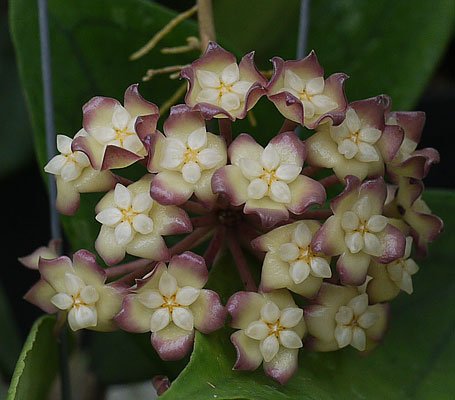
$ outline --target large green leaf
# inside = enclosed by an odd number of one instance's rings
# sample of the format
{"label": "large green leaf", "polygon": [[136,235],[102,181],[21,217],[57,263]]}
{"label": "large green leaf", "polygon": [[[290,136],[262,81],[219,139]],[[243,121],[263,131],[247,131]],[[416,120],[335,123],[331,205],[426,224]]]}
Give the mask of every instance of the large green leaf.
{"label": "large green leaf", "polygon": [[6,375],[11,376],[14,370],[15,364],[20,351],[20,346],[19,331],[17,327],[6,296],[5,295],[2,286],[0,284],[0,324],[2,332],[2,338],[0,341],[0,371]]}
{"label": "large green leaf", "polygon": [[[351,76],[347,84],[347,92],[351,101],[384,93],[391,95],[396,109],[408,109],[414,105],[422,93],[444,50],[453,30],[455,8],[451,0],[415,0],[411,2],[402,0],[319,0],[310,2],[308,49],[314,49],[327,73],[344,72]],[[220,41],[226,40],[242,52],[257,49],[257,59],[261,68],[269,69],[267,60],[276,55],[290,59],[295,59],[300,5],[299,0],[249,2],[241,0],[216,0],[213,5]]]}
{"label": "large green leaf", "polygon": [[[72,137],[81,127],[82,117],[81,106],[93,96],[100,95],[122,99],[124,90],[132,83],[139,82],[148,68],[158,68],[167,65],[188,63],[198,55],[194,52],[178,56],[160,54],[159,47],[138,61],[130,62],[128,57],[167,23],[176,13],[144,0],[110,0],[90,1],[50,0],[49,13],[56,131]],[[44,120],[41,78],[37,2],[25,0],[11,0],[10,5],[10,24],[17,57],[20,75],[32,121],[39,162],[43,167],[48,159],[45,148]],[[74,248],[92,249],[99,228],[94,222],[93,205],[100,196],[90,196],[75,217],[62,219]],[[172,81],[165,77],[158,77],[149,83],[141,84],[140,90],[144,97],[160,105],[172,95],[181,82]],[[185,21],[161,42],[160,46],[166,47],[184,44],[187,36],[197,34],[195,22]]]}
{"label": "large green leaf", "polygon": [[453,267],[455,258],[452,248],[455,241],[455,193],[443,191],[429,191],[426,198],[432,210],[446,221],[445,233],[432,245],[429,257],[420,263],[421,269],[416,276],[413,295],[401,294],[397,300],[393,301],[390,327],[383,344],[368,356],[361,356],[355,350],[347,349],[332,353],[316,353],[302,352],[300,358],[300,369],[287,385],[281,386],[266,378],[262,370],[250,373],[232,371],[236,353],[229,341],[229,331],[222,331],[209,336],[197,335],[195,349],[189,364],[162,399],[188,398],[195,399],[254,399],[258,400],[293,399],[451,399],[455,390],[453,378],[455,371],[455,339],[454,335],[455,323],[455,271]]}
{"label": "large green leaf", "polygon": [[7,400],[40,400],[45,399],[58,369],[58,347],[56,339],[53,333],[53,329],[55,324],[55,318],[47,316],[38,319],[34,324],[25,343],[15,369],[8,392]]}

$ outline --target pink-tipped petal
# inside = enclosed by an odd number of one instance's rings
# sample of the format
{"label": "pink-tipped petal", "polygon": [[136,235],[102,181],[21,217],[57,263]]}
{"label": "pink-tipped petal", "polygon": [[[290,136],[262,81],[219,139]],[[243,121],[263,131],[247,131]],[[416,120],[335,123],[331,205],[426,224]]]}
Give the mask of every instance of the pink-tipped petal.
{"label": "pink-tipped petal", "polygon": [[263,147],[256,142],[253,137],[247,134],[241,133],[230,145],[228,151],[229,158],[232,164],[238,165],[241,158],[246,158],[258,160],[260,159],[263,149]]}
{"label": "pink-tipped petal", "polygon": [[266,301],[270,301],[274,303],[282,310],[286,308],[292,307],[296,307],[295,303],[291,294],[288,290],[284,289],[280,289],[271,292],[265,293],[263,295],[266,300]]}
{"label": "pink-tipped petal", "polygon": [[96,170],[101,170],[105,151],[105,146],[96,141],[94,137],[88,135],[86,136],[79,136],[74,138],[71,145],[72,152],[80,151],[87,155],[90,161],[91,166]]}
{"label": "pink-tipped petal", "polygon": [[143,159],[143,157],[137,154],[123,148],[112,145],[108,145],[105,150],[103,160],[101,166],[101,170],[106,170],[113,169],[124,168],[134,163],[139,160]]}
{"label": "pink-tipped petal", "polygon": [[153,180],[150,191],[151,197],[161,204],[164,205],[179,205],[185,203],[190,198],[193,193],[193,185],[183,180],[181,173],[174,171],[165,171],[159,172]]}
{"label": "pink-tipped petal", "polygon": [[336,142],[331,138],[328,129],[325,128],[318,131],[308,138],[305,142],[308,150],[307,161],[311,166],[332,168],[344,158],[338,151]]}
{"label": "pink-tipped petal", "polygon": [[394,125],[387,125],[384,130],[380,138],[376,144],[377,147],[381,153],[382,157],[386,163],[391,161],[396,155],[403,141],[404,137],[404,133],[402,129],[398,126]]}
{"label": "pink-tipped petal", "polygon": [[367,337],[376,342],[379,342],[383,337],[386,331],[388,323],[389,313],[389,304],[376,304],[371,306],[370,310],[377,314],[379,318],[376,321],[374,325],[366,330]]}
{"label": "pink-tipped petal", "polygon": [[132,117],[143,116],[151,114],[158,115],[159,111],[158,107],[154,104],[144,99],[140,94],[138,90],[139,84],[131,84],[126,90],[124,94],[124,105],[126,109]]}
{"label": "pink-tipped petal", "polygon": [[40,258],[49,259],[57,258],[62,241],[59,239],[51,239],[48,244],[48,246],[42,246],[33,251],[32,253],[26,256],[18,258],[19,262],[28,268],[38,270],[38,263]]}
{"label": "pink-tipped petal", "polygon": [[76,213],[80,206],[80,194],[71,182],[66,182],[59,176],[57,176],[56,179],[57,194],[56,203],[56,208],[59,213],[70,216]]}
{"label": "pink-tipped petal", "polygon": [[153,215],[154,223],[159,234],[164,236],[169,235],[176,235],[186,233],[192,232],[192,225],[189,217],[187,213],[182,209],[178,207],[174,206],[163,206],[159,204],[154,204]]}
{"label": "pink-tipped petal", "polygon": [[228,165],[217,170],[214,174],[211,181],[212,189],[213,193],[222,194],[226,196],[232,205],[237,206],[244,204],[248,199],[247,189],[250,182],[244,177],[240,168],[235,165]]}
{"label": "pink-tipped petal", "polygon": [[383,254],[378,258],[378,262],[385,264],[404,256],[406,241],[405,237],[399,229],[389,223],[384,230],[378,236],[383,246]]}
{"label": "pink-tipped petal", "polygon": [[364,181],[360,187],[359,194],[359,198],[366,196],[371,209],[371,214],[382,214],[383,208],[387,195],[387,187],[382,177],[377,177],[379,178]]}
{"label": "pink-tipped petal", "polygon": [[56,290],[46,281],[44,279],[40,279],[30,288],[24,296],[24,299],[40,308],[45,312],[51,314],[57,312],[58,310],[51,302],[51,298],[56,294]]}
{"label": "pink-tipped petal", "polygon": [[136,294],[129,294],[124,297],[123,301],[122,308],[115,318],[115,320],[119,327],[125,331],[137,333],[144,333],[150,331],[150,322],[152,311],[139,302]]}
{"label": "pink-tipped petal", "polygon": [[163,126],[166,137],[171,137],[175,136],[185,140],[193,131],[201,128],[205,128],[205,122],[203,117],[198,111],[194,111],[186,105],[182,104],[171,107],[170,114]]}
{"label": "pink-tipped petal", "polygon": [[334,340],[335,318],[336,310],[335,308],[317,304],[313,305],[307,306],[304,309],[304,318],[309,334],[323,341],[330,341]]}
{"label": "pink-tipped petal", "polygon": [[95,248],[99,255],[105,261],[107,265],[114,265],[121,261],[125,256],[125,248],[117,244],[114,233],[114,229],[105,225],[102,225],[98,236],[95,242]]}
{"label": "pink-tipped petal", "polygon": [[171,323],[165,328],[159,331],[152,333],[151,342],[161,359],[165,361],[174,361],[183,358],[192,348],[194,340],[194,330],[188,331],[182,329]]}
{"label": "pink-tipped petal", "polygon": [[192,311],[194,319],[194,326],[199,331],[206,334],[210,333],[222,327],[226,318],[227,311],[221,303],[220,297],[216,292],[206,289],[202,289],[197,300],[190,306],[190,310]]}
{"label": "pink-tipped petal", "polygon": [[283,261],[275,254],[269,251],[265,256],[262,268],[261,281],[260,285],[262,290],[265,292],[268,292],[275,289],[284,288],[289,286],[293,283],[290,277],[289,272],[289,264]]}
{"label": "pink-tipped petal", "polygon": [[52,260],[42,259],[39,260],[39,270],[42,278],[46,281],[58,292],[66,292],[66,288],[64,282],[64,277],[66,273],[74,274],[74,271],[71,260],[66,256],[61,256]]}
{"label": "pink-tipped petal", "polygon": [[256,321],[260,319],[260,310],[266,302],[263,296],[255,292],[250,292],[242,291],[233,294],[229,299],[226,305],[227,310],[232,317],[231,324],[232,327],[238,329],[246,329],[251,322]]}
{"label": "pink-tipped petal", "polygon": [[385,119],[384,115],[386,110],[389,108],[391,100],[387,95],[380,95],[375,97],[363,100],[356,101],[350,104],[350,107],[354,109],[361,120],[368,124],[369,126],[383,131],[385,126]]}
{"label": "pink-tipped petal", "polygon": [[83,280],[85,284],[90,285],[96,287],[103,284],[106,280],[106,274],[105,270],[98,265],[96,261],[96,256],[92,253],[83,249],[76,252],[73,256],[73,265],[74,269],[79,277]]}
{"label": "pink-tipped petal", "polygon": [[123,299],[128,290],[120,285],[110,284],[108,285],[104,285],[100,290],[100,298],[96,304],[98,321],[97,326],[93,329],[97,331],[106,332],[115,330],[117,327],[114,318],[119,312],[121,309]]}
{"label": "pink-tipped petal", "polygon": [[270,228],[274,226],[279,222],[286,221],[289,217],[289,213],[285,205],[276,202],[266,197],[259,200],[250,199],[245,203],[244,210],[244,214],[256,214],[260,218],[262,226],[265,228]]}
{"label": "pink-tipped petal", "polygon": [[337,262],[336,266],[340,277],[340,281],[345,285],[358,286],[362,285],[365,281],[367,274],[368,268],[371,260],[371,256],[362,252],[357,253],[353,254],[347,251],[340,256]]}
{"label": "pink-tipped petal", "polygon": [[290,120],[299,124],[304,125],[304,112],[302,102],[290,93],[285,91],[273,95],[269,95],[269,99],[273,102],[281,114]]}
{"label": "pink-tipped petal", "polygon": [[316,299],[315,300],[316,303],[327,306],[333,306],[337,308],[342,305],[347,303],[354,297],[358,294],[358,289],[354,287],[349,287],[343,286],[327,283],[323,283]]}
{"label": "pink-tipped petal", "polygon": [[342,234],[341,221],[341,217],[334,215],[329,217],[319,230],[317,231],[312,240],[311,245],[313,251],[331,256],[340,254],[345,251],[346,247]]}
{"label": "pink-tipped petal", "polygon": [[173,256],[168,267],[168,272],[173,275],[176,279],[179,287],[190,286],[200,289],[205,285],[208,279],[208,271],[204,260],[201,256],[189,251],[187,251],[179,255]]}
{"label": "pink-tipped petal", "polygon": [[392,281],[389,276],[387,272],[387,266],[385,265],[372,262],[369,268],[368,273],[373,279],[369,280],[367,286],[366,293],[368,294],[370,303],[374,304],[392,300],[394,298],[399,294],[400,290],[399,286]]}
{"label": "pink-tipped petal", "polygon": [[266,374],[283,385],[294,375],[297,370],[298,366],[298,349],[289,349],[281,347],[275,357],[271,361],[267,362],[264,361],[263,367]]}
{"label": "pink-tipped petal", "polygon": [[151,115],[138,116],[135,123],[135,130],[138,136],[141,140],[146,148],[147,150],[150,146],[150,142],[153,136],[156,132],[158,119],[159,119],[159,114],[153,114]]}
{"label": "pink-tipped petal", "polygon": [[289,186],[291,193],[291,202],[287,206],[288,210],[297,215],[302,214],[310,206],[315,204],[322,205],[326,199],[326,193],[324,188],[318,181],[303,175],[299,175]]}
{"label": "pink-tipped petal", "polygon": [[163,261],[169,259],[170,254],[166,244],[163,238],[158,234],[154,232],[146,235],[136,233],[135,237],[127,244],[126,248],[126,252],[137,257],[144,258],[156,261]]}
{"label": "pink-tipped petal", "polygon": [[403,129],[406,137],[417,144],[421,141],[420,140],[426,117],[424,112],[418,111],[413,111],[411,112],[392,112],[387,115],[389,121],[391,120]]}
{"label": "pink-tipped petal", "polygon": [[263,358],[259,348],[259,342],[246,336],[243,330],[240,330],[235,332],[231,335],[230,339],[236,349],[237,357],[236,361],[233,367],[234,370],[243,370],[252,371],[257,369],[261,365]]}
{"label": "pink-tipped petal", "polygon": [[358,191],[360,187],[361,183],[360,179],[353,175],[349,175],[345,177],[346,186],[342,193],[335,197],[330,203],[331,208],[334,213],[342,213],[349,210],[354,202],[358,195]]}
{"label": "pink-tipped petal", "polygon": [[274,137],[270,142],[270,145],[273,145],[278,154],[279,154],[281,163],[289,164],[302,165],[306,157],[307,153],[305,143],[299,139],[299,138],[295,133],[291,131],[292,132],[283,132]]}
{"label": "pink-tipped petal", "polygon": [[88,101],[82,108],[83,112],[83,126],[86,131],[90,134],[93,130],[99,127],[102,127],[111,123],[113,114],[116,106],[122,106],[116,99],[105,97],[97,96]]}

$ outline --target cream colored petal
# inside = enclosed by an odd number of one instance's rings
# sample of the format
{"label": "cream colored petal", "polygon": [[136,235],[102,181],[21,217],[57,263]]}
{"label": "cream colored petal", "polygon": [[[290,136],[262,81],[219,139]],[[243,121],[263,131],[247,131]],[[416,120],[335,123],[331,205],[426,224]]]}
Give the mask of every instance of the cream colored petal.
{"label": "cream colored petal", "polygon": [[248,179],[252,179],[257,178],[264,172],[262,167],[260,163],[258,161],[248,158],[241,158],[238,163],[243,175]]}
{"label": "cream colored petal", "polygon": [[354,109],[350,108],[347,109],[345,121],[350,132],[356,132],[360,129],[361,125],[360,119]]}
{"label": "cream colored petal", "polygon": [[168,326],[171,320],[171,317],[168,308],[160,308],[153,313],[151,317],[150,324],[150,328],[151,332],[156,332],[161,330]]}
{"label": "cream colored petal", "polygon": [[252,85],[252,82],[246,81],[240,81],[236,82],[232,85],[231,90],[242,97],[245,97],[248,91]]}
{"label": "cream colored petal", "polygon": [[290,69],[286,69],[284,73],[284,85],[286,88],[290,88],[294,90],[299,93],[301,93],[304,91],[305,87],[304,81],[296,74],[292,71]]}
{"label": "cream colored petal", "polygon": [[360,130],[358,136],[361,141],[371,144],[373,144],[377,142],[381,136],[382,132],[378,129],[369,127],[365,127]]}
{"label": "cream colored petal", "polygon": [[218,88],[220,85],[220,81],[219,76],[215,73],[210,71],[202,70],[196,70],[196,77],[198,81],[200,86],[203,88]]}
{"label": "cream colored petal", "polygon": [[351,345],[355,348],[360,351],[364,351],[366,347],[366,337],[365,332],[362,328],[358,327],[354,327],[353,329]]}
{"label": "cream colored petal", "polygon": [[383,248],[381,242],[378,237],[374,234],[367,232],[364,235],[364,246],[363,251],[366,253],[376,257],[380,256],[383,252]]}
{"label": "cream colored petal", "polygon": [[264,149],[261,155],[260,161],[261,161],[262,166],[266,169],[270,171],[274,170],[279,166],[280,160],[280,156],[276,149],[274,145],[270,144],[268,144]]}
{"label": "cream colored petal", "polygon": [[298,246],[294,243],[282,243],[278,249],[278,254],[281,260],[288,262],[295,260],[298,258],[300,251]]}
{"label": "cream colored petal", "polygon": [[379,317],[380,316],[376,313],[371,311],[367,311],[361,315],[358,319],[357,322],[360,327],[364,329],[367,329],[373,326],[378,319]]}
{"label": "cream colored petal", "polygon": [[189,162],[184,164],[182,168],[182,176],[186,183],[194,184],[199,181],[199,180],[201,176],[201,169],[199,165],[195,162],[191,161]]}
{"label": "cream colored petal", "polygon": [[298,260],[298,261],[292,263],[289,269],[289,274],[293,282],[296,284],[302,283],[309,276],[310,272],[310,267],[306,262],[302,260]]}
{"label": "cream colored petal", "polygon": [[268,362],[272,360],[276,355],[278,353],[279,347],[279,342],[277,338],[273,335],[270,335],[260,343],[260,350],[262,355],[264,359],[264,361]]}
{"label": "cream colored petal", "polygon": [[120,222],[122,218],[122,212],[118,209],[114,207],[110,207],[103,210],[96,215],[95,219],[99,222],[104,225],[110,226],[114,226]]}
{"label": "cream colored petal", "polygon": [[55,156],[45,165],[44,170],[46,172],[55,175],[59,175],[61,170],[66,163],[67,161],[67,157],[64,157],[66,156],[60,154]]}
{"label": "cream colored petal", "polygon": [[360,252],[364,247],[364,240],[362,234],[358,232],[354,232],[352,233],[347,233],[345,236],[345,243],[351,253],[355,254]]}
{"label": "cream colored petal", "polygon": [[211,169],[218,165],[225,158],[223,154],[219,154],[221,153],[215,149],[207,148],[199,152],[197,159],[200,165],[205,169]]}
{"label": "cream colored petal", "polygon": [[119,207],[123,209],[127,209],[131,206],[132,200],[132,195],[128,188],[127,188],[123,185],[119,183],[115,186],[114,194],[114,198],[115,204]]}
{"label": "cream colored petal", "polygon": [[173,323],[182,329],[189,331],[192,331],[194,327],[194,321],[193,314],[187,308],[181,307],[175,307],[172,312],[172,319]]}
{"label": "cream colored petal", "polygon": [[294,327],[302,320],[303,316],[303,310],[299,308],[295,307],[291,307],[283,310],[282,311],[280,317],[280,323],[283,327],[288,328],[292,328]]}
{"label": "cream colored petal", "polygon": [[190,133],[187,140],[188,146],[193,150],[198,150],[207,145],[207,133],[205,127],[202,127]]}
{"label": "cream colored petal", "polygon": [[367,310],[368,306],[368,295],[365,293],[355,297],[348,302],[348,307],[351,307],[353,311],[355,316],[359,316],[361,315]]}
{"label": "cream colored petal", "polygon": [[146,215],[144,214],[137,214],[133,219],[132,223],[134,230],[140,233],[145,235],[150,233],[152,232],[154,228],[154,224],[152,219]]}
{"label": "cream colored petal", "polygon": [[71,147],[72,141],[73,140],[69,137],[64,135],[57,135],[56,140],[56,146],[58,151],[63,154],[68,155],[72,153]]}
{"label": "cream colored petal", "polygon": [[275,323],[278,319],[280,316],[280,311],[278,307],[275,303],[269,301],[261,308],[260,312],[261,318],[267,323]]}
{"label": "cream colored petal", "polygon": [[301,248],[303,248],[307,247],[310,243],[312,238],[312,234],[310,230],[307,225],[303,222],[299,222],[301,223],[298,223],[295,230],[293,234],[293,239],[296,244]]}
{"label": "cream colored petal", "polygon": [[253,339],[258,340],[263,340],[268,336],[269,330],[267,324],[262,321],[252,321],[245,330],[245,335]]}
{"label": "cream colored petal", "polygon": [[112,117],[112,124],[114,128],[120,130],[124,130],[127,126],[131,118],[130,114],[128,112],[123,106],[116,104],[114,110]]}
{"label": "cream colored petal", "polygon": [[258,200],[263,198],[266,194],[268,190],[268,186],[266,182],[262,179],[256,178],[250,182],[247,188],[247,190],[248,198],[252,199],[256,199]]}
{"label": "cream colored petal", "polygon": [[356,154],[356,159],[363,162],[370,162],[379,161],[379,156],[378,152],[374,146],[370,144],[362,142],[358,142],[358,151]]}
{"label": "cream colored petal", "polygon": [[73,298],[69,295],[65,293],[57,293],[50,299],[51,303],[61,310],[66,310],[72,307],[73,305]]}
{"label": "cream colored petal", "polygon": [[200,103],[204,103],[216,104],[219,98],[220,94],[219,90],[212,88],[205,88],[199,92],[196,98],[196,102]]}
{"label": "cream colored petal", "polygon": [[239,68],[237,64],[233,63],[225,67],[221,73],[221,81],[226,84],[232,84],[238,81],[239,79]]}
{"label": "cream colored petal", "polygon": [[306,85],[305,90],[310,96],[313,96],[322,93],[324,88],[324,78],[321,76],[309,80]]}
{"label": "cream colored petal", "polygon": [[328,96],[319,94],[312,97],[311,101],[315,107],[315,114],[324,114],[338,107],[338,104]]}
{"label": "cream colored petal", "polygon": [[351,326],[337,325],[336,329],[335,327],[334,335],[340,349],[347,346],[351,343],[353,334]]}
{"label": "cream colored petal", "polygon": [[120,246],[124,246],[130,242],[133,238],[133,231],[129,222],[125,221],[118,224],[115,228],[114,233],[116,242]]}
{"label": "cream colored petal", "polygon": [[176,293],[177,289],[177,281],[175,277],[166,271],[164,271],[160,279],[159,284],[159,289],[162,295],[169,297],[173,296]]}
{"label": "cream colored petal", "polygon": [[288,184],[282,181],[274,181],[270,186],[270,197],[272,200],[277,202],[286,204],[291,202],[291,192],[289,187]]}
{"label": "cream colored petal", "polygon": [[81,306],[77,306],[79,307],[74,307],[69,311],[68,316],[68,321],[70,328],[74,331],[81,329],[97,326],[97,313],[95,307]]}
{"label": "cream colored petal", "polygon": [[366,227],[369,231],[376,233],[381,232],[386,226],[388,222],[388,218],[382,215],[374,215],[369,218]]}
{"label": "cream colored petal", "polygon": [[81,278],[76,275],[72,273],[71,273],[66,272],[64,276],[64,284],[66,289],[66,293],[70,295],[75,295],[79,294],[80,290],[85,286],[85,284]]}
{"label": "cream colored petal", "polygon": [[335,315],[335,320],[338,324],[343,325],[349,325],[353,319],[354,315],[353,311],[351,307],[343,306],[341,306]]}
{"label": "cream colored petal", "polygon": [[140,213],[145,213],[149,211],[153,204],[153,200],[150,196],[149,192],[143,192],[138,194],[133,198],[132,203],[132,207],[135,212]]}
{"label": "cream colored petal", "polygon": [[346,211],[342,216],[341,220],[341,224],[342,228],[346,231],[352,231],[356,230],[359,226],[360,222],[359,218],[355,212],[351,211]]}
{"label": "cream colored petal", "polygon": [[154,309],[160,307],[164,302],[164,300],[161,294],[156,290],[154,290],[146,289],[137,294],[136,298],[141,304],[150,309]]}
{"label": "cream colored petal", "polygon": [[357,201],[352,208],[352,211],[356,213],[361,220],[366,221],[370,218],[371,214],[371,208],[370,199],[366,196],[364,196]]}
{"label": "cream colored petal", "polygon": [[300,166],[292,164],[281,164],[277,169],[275,173],[276,177],[280,180],[285,181],[283,182],[289,183],[295,180],[300,173],[302,169]]}
{"label": "cream colored petal", "polygon": [[60,172],[61,178],[67,182],[68,182],[72,181],[78,178],[80,175],[82,171],[80,167],[73,161],[68,161],[62,168]]}
{"label": "cream colored petal", "polygon": [[186,150],[186,146],[182,142],[181,140],[174,138],[166,138],[164,149],[164,154],[159,165],[163,168],[170,169],[176,168],[181,165],[184,160],[184,154]]}
{"label": "cream colored petal", "polygon": [[84,287],[83,287],[80,292],[80,297],[82,301],[86,304],[92,304],[96,303],[99,299],[99,294],[95,287],[89,285]]}
{"label": "cream colored petal", "polygon": [[185,287],[178,289],[177,293],[176,294],[176,302],[181,305],[186,306],[188,306],[194,303],[198,298],[201,290],[190,286],[185,286]]}
{"label": "cream colored petal", "polygon": [[317,276],[315,277],[329,278],[333,275],[332,274],[330,266],[326,259],[325,259],[321,257],[312,257],[310,264],[312,272],[312,275]]}
{"label": "cream colored petal", "polygon": [[240,106],[240,100],[238,95],[234,93],[229,92],[229,93],[222,94],[220,101],[220,106],[224,109],[229,112],[230,111],[237,110]]}
{"label": "cream colored petal", "polygon": [[284,330],[279,332],[279,340],[282,345],[287,348],[291,349],[295,349],[303,347],[303,344],[301,338],[292,330]]}
{"label": "cream colored petal", "polygon": [[354,158],[357,155],[358,151],[358,146],[352,140],[348,139],[344,139],[338,146],[338,150],[340,154],[344,155],[345,158],[350,159]]}

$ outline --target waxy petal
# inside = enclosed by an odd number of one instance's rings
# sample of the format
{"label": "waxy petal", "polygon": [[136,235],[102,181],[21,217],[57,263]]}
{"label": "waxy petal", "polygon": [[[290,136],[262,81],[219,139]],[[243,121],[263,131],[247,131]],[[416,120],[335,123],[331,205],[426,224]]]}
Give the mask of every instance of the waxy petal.
{"label": "waxy petal", "polygon": [[161,359],[165,361],[172,361],[181,359],[191,350],[194,340],[194,330],[188,331],[182,329],[171,323],[165,328],[153,333],[151,337],[151,342]]}

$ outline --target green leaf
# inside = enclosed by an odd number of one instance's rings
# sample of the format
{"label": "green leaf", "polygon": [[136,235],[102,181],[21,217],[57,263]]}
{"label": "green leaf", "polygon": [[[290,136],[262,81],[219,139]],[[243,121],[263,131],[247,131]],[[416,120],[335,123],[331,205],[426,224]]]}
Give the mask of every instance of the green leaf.
{"label": "green leaf", "polygon": [[19,332],[12,314],[9,303],[0,284],[0,324],[2,332],[2,338],[0,341],[0,370],[7,376],[11,376],[14,370],[17,358],[20,352],[20,345],[21,347]]}
{"label": "green leaf", "polygon": [[9,35],[6,14],[0,17],[0,87],[2,88],[0,92],[0,121],[2,121],[2,128],[0,132],[0,137],[2,145],[0,148],[0,158],[2,161],[0,165],[0,177],[4,177],[18,168],[31,159],[33,154],[33,143],[29,121],[26,115],[27,111],[25,105],[22,91],[20,89],[19,79],[14,57],[13,47]]}
{"label": "green leaf", "polygon": [[[151,52],[140,60],[133,62],[129,61],[129,56],[144,44],[173,17],[175,13],[151,2],[143,0],[82,0],[75,2],[71,0],[50,0],[49,5],[49,15],[56,131],[72,137],[82,126],[82,105],[92,97],[99,95],[123,99],[123,93],[130,84],[140,82],[147,69],[191,62],[199,53],[193,52],[182,55],[161,55],[160,48],[185,44],[185,37],[198,33],[193,21],[186,21],[177,27]],[[25,90],[27,103],[31,116],[39,164],[42,168],[48,160],[45,148],[44,122],[41,78],[37,2],[25,0],[11,0],[10,5],[10,24],[22,85]],[[99,227],[95,222],[93,208],[100,196],[85,196],[81,209],[74,217],[62,219],[73,248],[92,249]],[[167,100],[182,83],[162,76],[140,85],[141,95],[159,105]]]}
{"label": "green leaf", "polygon": [[[347,84],[347,94],[352,101],[384,93],[391,95],[396,109],[408,109],[414,106],[428,82],[453,32],[455,9],[451,0],[415,0],[411,2],[391,0],[362,1],[358,0],[318,0],[310,3],[308,50],[314,49],[327,73],[344,72],[351,76]],[[214,4],[216,27],[222,43],[231,44],[242,53],[257,49],[257,62],[261,68],[270,69],[267,60],[275,55],[287,59],[294,59],[296,54],[300,1],[290,0],[284,2],[265,0],[259,3],[240,0],[217,0]],[[244,20],[245,29],[236,29],[236,24]]]}
{"label": "green leaf", "polygon": [[211,398],[222,399],[252,399],[259,400],[292,399],[423,399],[427,400],[452,398],[455,388],[453,377],[455,373],[455,338],[453,334],[455,326],[455,278],[453,244],[455,240],[455,192],[429,190],[425,197],[431,209],[445,220],[445,233],[431,246],[429,257],[419,263],[421,269],[415,278],[414,293],[410,296],[403,293],[393,302],[390,327],[383,343],[368,356],[362,356],[354,350],[346,349],[331,353],[313,353],[302,351],[300,355],[300,367],[298,373],[284,387],[265,377],[261,368],[252,373],[231,371],[235,358],[235,351],[229,340],[229,330],[205,336],[197,334],[195,348],[189,364],[164,395],[162,400],[180,398],[203,399]]}
{"label": "green leaf", "polygon": [[55,323],[55,318],[47,316],[43,316],[36,321],[33,326],[25,343],[15,369],[8,392],[7,400],[40,400],[45,399],[58,369],[58,346],[53,331]]}

